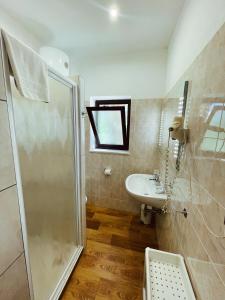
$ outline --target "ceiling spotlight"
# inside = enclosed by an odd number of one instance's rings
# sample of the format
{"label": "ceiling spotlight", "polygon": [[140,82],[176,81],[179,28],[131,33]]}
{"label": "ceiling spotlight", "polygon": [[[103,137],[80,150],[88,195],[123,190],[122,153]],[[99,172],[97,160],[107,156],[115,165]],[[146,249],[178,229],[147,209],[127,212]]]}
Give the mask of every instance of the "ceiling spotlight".
{"label": "ceiling spotlight", "polygon": [[109,10],[109,11],[111,18],[115,20],[116,19],[118,18],[119,14],[119,12],[117,8],[113,7]]}

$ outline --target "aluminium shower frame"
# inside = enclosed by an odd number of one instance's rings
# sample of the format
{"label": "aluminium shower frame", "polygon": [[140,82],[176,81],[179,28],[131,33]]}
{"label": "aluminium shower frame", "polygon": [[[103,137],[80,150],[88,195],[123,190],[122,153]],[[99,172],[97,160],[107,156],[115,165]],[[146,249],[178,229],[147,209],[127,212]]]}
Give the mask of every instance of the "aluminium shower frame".
{"label": "aluminium shower frame", "polygon": [[[49,67],[48,72],[49,77],[56,80],[70,88],[72,92],[73,122],[73,130],[74,136],[73,140],[74,156],[74,171],[75,177],[74,181],[75,189],[75,205],[74,214],[77,214],[76,221],[76,232],[74,232],[76,244],[76,249],[73,255],[58,282],[52,294],[48,300],[55,300],[59,299],[68,279],[72,272],[78,260],[85,245],[85,205],[81,189],[82,182],[81,153],[81,124],[80,101],[78,94],[78,87],[76,83],[64,77],[56,71]],[[18,197],[20,218],[24,248],[26,267],[30,296],[30,300],[35,300],[32,280],[32,276],[28,244],[28,237],[23,193],[18,148],[16,138],[12,94],[10,82],[10,73],[8,59],[4,43],[0,36],[0,48],[3,64],[4,79],[6,88],[6,95],[10,127],[10,131],[12,143],[16,181],[17,191]]]}

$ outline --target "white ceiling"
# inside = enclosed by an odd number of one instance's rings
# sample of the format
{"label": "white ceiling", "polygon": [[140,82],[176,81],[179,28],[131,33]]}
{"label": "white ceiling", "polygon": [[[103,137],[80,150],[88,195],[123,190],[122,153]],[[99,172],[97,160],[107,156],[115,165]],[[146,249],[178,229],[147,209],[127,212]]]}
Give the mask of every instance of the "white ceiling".
{"label": "white ceiling", "polygon": [[[31,31],[45,44],[57,47],[77,56],[85,56],[110,55],[124,52],[163,48],[167,47],[175,26],[183,4],[185,0],[83,0],[0,0],[0,4],[8,13],[20,21],[27,29]],[[117,21],[110,20],[108,9],[113,5],[117,5],[120,11],[120,15]]]}

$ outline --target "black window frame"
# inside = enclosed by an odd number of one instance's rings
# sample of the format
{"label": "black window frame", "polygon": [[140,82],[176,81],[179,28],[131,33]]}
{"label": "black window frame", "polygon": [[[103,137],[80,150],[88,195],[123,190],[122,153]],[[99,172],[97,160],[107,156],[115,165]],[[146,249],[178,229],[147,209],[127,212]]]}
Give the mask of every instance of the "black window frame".
{"label": "black window frame", "polygon": [[[89,118],[94,136],[95,138],[95,148],[97,149],[114,150],[118,150],[127,151],[129,150],[129,146],[130,124],[131,103],[131,99],[113,99],[111,100],[96,100],[95,102],[95,106],[91,107],[86,107]],[[95,123],[93,115],[94,110],[95,111],[105,111],[120,111],[121,115],[121,123],[123,139],[123,144],[119,145],[111,144],[101,144],[100,141]],[[128,108],[127,111],[127,115],[126,117],[125,108],[126,104]]]}

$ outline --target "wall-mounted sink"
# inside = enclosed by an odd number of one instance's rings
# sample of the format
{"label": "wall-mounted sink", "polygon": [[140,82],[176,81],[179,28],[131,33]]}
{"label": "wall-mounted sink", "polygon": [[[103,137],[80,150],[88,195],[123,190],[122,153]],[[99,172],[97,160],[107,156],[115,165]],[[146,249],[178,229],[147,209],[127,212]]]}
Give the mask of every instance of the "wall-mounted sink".
{"label": "wall-mounted sink", "polygon": [[125,184],[127,192],[134,198],[140,202],[156,208],[162,208],[167,198],[167,197],[161,186],[157,186],[156,182],[154,179],[154,175],[146,174],[132,174],[126,178]]}

